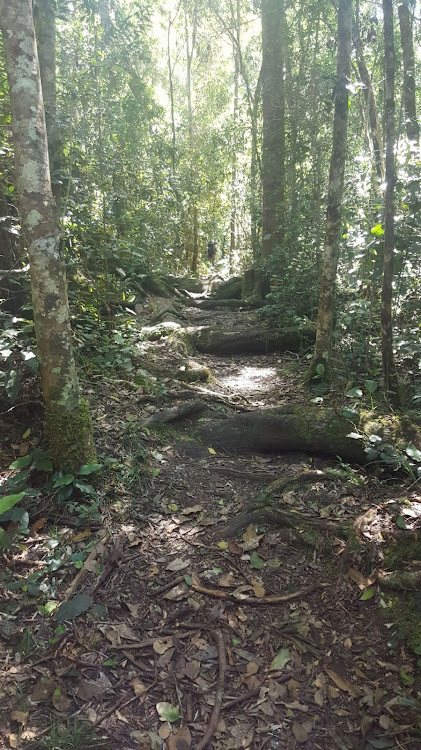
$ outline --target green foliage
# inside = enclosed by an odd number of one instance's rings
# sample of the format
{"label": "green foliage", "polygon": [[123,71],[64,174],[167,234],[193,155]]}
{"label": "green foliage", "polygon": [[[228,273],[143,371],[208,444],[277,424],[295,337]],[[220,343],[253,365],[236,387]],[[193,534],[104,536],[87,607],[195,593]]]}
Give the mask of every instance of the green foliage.
{"label": "green foliage", "polygon": [[110,750],[110,746],[106,738],[98,735],[91,725],[81,722],[77,719],[68,719],[65,724],[61,723],[59,719],[52,719],[49,733],[33,741],[29,742],[27,746],[29,750]]}

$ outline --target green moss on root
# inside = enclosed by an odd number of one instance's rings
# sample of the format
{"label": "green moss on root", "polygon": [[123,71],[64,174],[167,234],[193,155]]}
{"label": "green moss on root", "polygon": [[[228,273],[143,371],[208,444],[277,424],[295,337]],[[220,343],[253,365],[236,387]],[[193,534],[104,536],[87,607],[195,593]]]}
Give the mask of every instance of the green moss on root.
{"label": "green moss on root", "polygon": [[88,403],[84,400],[81,400],[77,409],[70,411],[65,409],[61,406],[49,407],[46,414],[46,425],[53,464],[56,469],[74,473],[84,464],[94,461],[96,456],[92,432],[92,425]]}

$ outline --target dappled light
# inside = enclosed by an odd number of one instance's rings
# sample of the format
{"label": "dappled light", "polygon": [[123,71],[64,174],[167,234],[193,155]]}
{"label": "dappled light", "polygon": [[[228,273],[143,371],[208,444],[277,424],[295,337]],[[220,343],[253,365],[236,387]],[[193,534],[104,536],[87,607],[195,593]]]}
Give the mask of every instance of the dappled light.
{"label": "dappled light", "polygon": [[413,0],[252,0],[0,0],[0,750],[381,750],[418,750],[421,746],[421,434],[420,87],[420,2]]}

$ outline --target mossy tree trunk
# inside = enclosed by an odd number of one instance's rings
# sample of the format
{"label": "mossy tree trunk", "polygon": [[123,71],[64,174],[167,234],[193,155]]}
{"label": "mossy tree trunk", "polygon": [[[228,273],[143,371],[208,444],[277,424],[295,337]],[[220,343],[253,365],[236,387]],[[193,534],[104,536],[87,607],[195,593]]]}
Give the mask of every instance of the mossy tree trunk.
{"label": "mossy tree trunk", "polygon": [[310,378],[317,376],[319,364],[324,368],[324,372],[328,374],[330,366],[337,270],[340,248],[341,215],[347,138],[348,108],[348,89],[351,67],[352,0],[340,0],[338,11],[338,41],[337,72],[335,86],[335,101],[331,157],[329,178],[325,241],[321,278],[316,343],[309,373]]}
{"label": "mossy tree trunk", "polygon": [[87,405],[81,401],[73,354],[65,270],[59,253],[59,233],[51,187],[45,119],[31,0],[0,0],[0,20],[10,93],[16,177],[24,235],[28,246],[36,338],[43,396],[45,401],[47,430],[55,467],[73,470],[94,457],[91,422]]}

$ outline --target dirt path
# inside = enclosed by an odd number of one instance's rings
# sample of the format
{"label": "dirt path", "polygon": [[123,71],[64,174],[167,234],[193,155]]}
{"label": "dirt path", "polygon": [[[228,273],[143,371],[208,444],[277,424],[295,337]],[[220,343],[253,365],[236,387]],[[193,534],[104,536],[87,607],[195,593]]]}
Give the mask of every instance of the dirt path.
{"label": "dirt path", "polygon": [[[10,661],[3,665],[3,690],[11,711],[20,708],[9,699],[18,685],[26,721],[26,738],[40,726],[48,729],[48,716],[86,718],[99,729],[99,744],[80,747],[186,750],[193,748],[237,749],[370,750],[374,748],[419,748],[412,701],[419,699],[412,656],[403,644],[391,651],[387,618],[380,618],[377,590],[372,598],[360,599],[369,584],[362,557],[357,572],[342,538],[324,545],[310,538],[299,538],[286,529],[249,528],[235,539],[219,539],[216,528],[256,500],[263,488],[276,479],[312,469],[324,471],[336,463],[302,454],[266,455],[235,455],[195,440],[193,419],[178,427],[144,428],[145,419],[158,408],[126,384],[103,381],[95,386],[97,442],[104,454],[114,455],[123,468],[109,479],[104,500],[108,522],[95,534],[68,530],[67,544],[75,551],[91,541],[89,570],[74,582],[77,571],[65,578],[68,594],[90,593],[95,605],[58,633],[29,607],[23,607],[22,618],[40,647],[11,668]],[[306,398],[300,384],[303,365],[296,355],[253,357],[194,357],[195,361],[210,368],[215,379],[197,388],[218,395],[200,419],[242,408],[258,408]],[[282,507],[319,518],[352,519],[373,507],[376,492],[365,480],[349,482],[321,474],[314,481],[285,491],[278,500]],[[189,323],[221,325],[244,313],[205,312],[187,309]],[[161,342],[146,346],[149,355],[167,364],[171,358]],[[139,481],[146,468],[149,481]],[[270,596],[286,599],[271,604]],[[106,535],[101,548],[95,540]]]}

